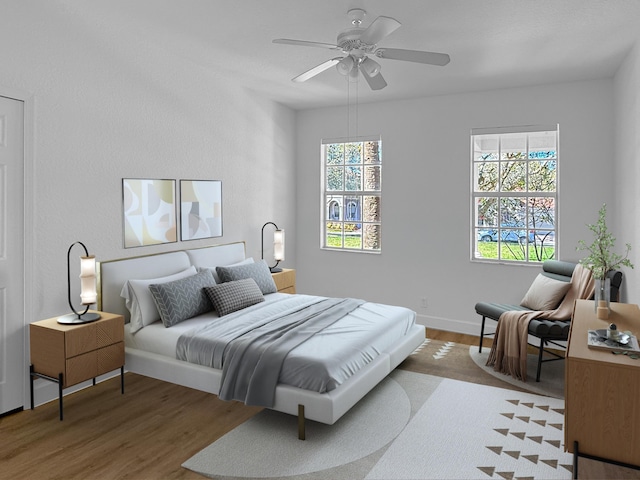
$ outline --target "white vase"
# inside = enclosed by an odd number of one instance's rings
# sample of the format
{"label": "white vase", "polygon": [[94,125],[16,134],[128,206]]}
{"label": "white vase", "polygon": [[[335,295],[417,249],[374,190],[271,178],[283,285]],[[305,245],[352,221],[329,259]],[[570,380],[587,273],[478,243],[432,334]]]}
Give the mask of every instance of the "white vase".
{"label": "white vase", "polygon": [[595,279],[595,290],[594,294],[596,317],[605,321],[609,318],[610,306],[610,278],[607,277],[603,279]]}

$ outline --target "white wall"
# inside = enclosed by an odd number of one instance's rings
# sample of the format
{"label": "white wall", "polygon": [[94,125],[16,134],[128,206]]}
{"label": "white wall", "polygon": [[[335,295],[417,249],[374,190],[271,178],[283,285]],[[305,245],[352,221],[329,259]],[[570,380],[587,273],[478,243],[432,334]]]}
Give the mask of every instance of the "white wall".
{"label": "white wall", "polygon": [[[382,253],[378,255],[324,251],[319,248],[320,139],[347,136],[346,107],[307,110],[297,113],[298,201],[297,221],[298,231],[297,281],[299,292],[360,297],[370,300],[403,305],[418,311],[420,322],[437,328],[479,334],[479,320],[473,305],[480,300],[519,302],[540,268],[470,263],[470,169],[469,136],[471,127],[480,127],[558,123],[560,127],[559,205],[558,218],[559,231],[558,246],[560,259],[576,261],[582,256],[575,248],[579,239],[591,239],[585,224],[595,222],[600,204],[613,201],[613,80],[594,81],[435,97],[359,106],[358,134],[381,134],[383,143]],[[427,297],[428,308],[421,308],[420,297]]]}
{"label": "white wall", "polygon": [[625,280],[623,287],[628,303],[640,303],[640,210],[638,205],[640,196],[638,185],[640,178],[640,49],[637,45],[628,55],[615,77],[615,164],[615,216],[617,247],[616,252],[622,255],[625,243],[630,243],[632,248],[630,257],[635,269],[624,268]]}
{"label": "white wall", "polygon": [[[233,85],[233,77],[217,71],[215,53],[204,66],[163,47],[123,21],[115,23],[109,18],[97,17],[87,22],[62,3],[22,1],[4,2],[0,19],[0,91],[18,90],[34,98],[33,174],[32,183],[35,229],[25,234],[35,236],[34,272],[30,272],[28,322],[67,312],[66,257],[68,246],[80,239],[99,261],[217,243],[246,240],[248,254],[260,258],[260,228],[265,221],[273,221],[288,230],[287,265],[295,266],[295,199],[294,112]],[[223,199],[223,237],[124,250],[123,246],[121,178],[222,179]]]}

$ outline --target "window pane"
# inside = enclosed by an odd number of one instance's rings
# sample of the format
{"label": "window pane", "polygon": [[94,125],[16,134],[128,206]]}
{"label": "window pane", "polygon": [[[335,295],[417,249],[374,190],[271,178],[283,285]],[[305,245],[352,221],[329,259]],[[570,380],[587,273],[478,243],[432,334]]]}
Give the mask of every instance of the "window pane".
{"label": "window pane", "polygon": [[501,160],[509,160],[526,159],[527,157],[526,153],[527,147],[527,135],[517,133],[515,134],[506,134],[501,136],[500,146]]}
{"label": "window pane", "polygon": [[366,224],[364,227],[364,243],[363,248],[369,250],[380,250],[380,224]]}
{"label": "window pane", "polygon": [[526,225],[525,218],[526,220],[526,206],[525,204],[526,198],[514,197],[502,197],[500,200],[500,211],[499,213],[501,221],[501,226],[510,227],[508,226],[523,227]]}
{"label": "window pane", "polygon": [[497,162],[479,162],[474,164],[474,187],[476,191],[484,192],[497,191],[498,189],[498,172],[499,170]]}
{"label": "window pane", "polygon": [[346,166],[345,169],[345,190],[350,191],[362,191],[362,167],[358,166]]}
{"label": "window pane", "polygon": [[363,196],[363,220],[367,222],[380,222],[381,197],[379,196]]}
{"label": "window pane", "polygon": [[327,247],[336,248],[343,248],[343,237],[342,222],[327,222],[325,227],[326,235],[326,240],[325,242]]}
{"label": "window pane", "polygon": [[326,215],[327,220],[334,220],[339,221],[341,218],[340,211],[341,213],[341,206],[343,201],[341,196],[328,196],[326,201],[327,211]]}
{"label": "window pane", "polygon": [[473,146],[474,151],[473,154],[473,158],[475,161],[488,160],[498,160],[499,138],[497,135],[479,135],[474,137]]}
{"label": "window pane", "polygon": [[343,191],[343,175],[344,167],[327,167],[326,172],[326,190],[333,191]]}
{"label": "window pane", "polygon": [[346,157],[345,159],[347,164],[355,164],[362,163],[362,143],[358,142],[359,143],[350,143],[346,144]]}
{"label": "window pane", "polygon": [[552,192],[556,190],[556,160],[548,160],[544,161],[529,161],[529,191],[548,192]]}
{"label": "window pane", "polygon": [[360,205],[360,197],[345,197],[345,203],[346,201],[344,214],[345,216],[345,220],[350,221],[361,220]]}
{"label": "window pane", "polygon": [[526,187],[526,166],[527,162],[521,161],[514,161],[510,162],[501,162],[501,191],[524,191]]}
{"label": "window pane", "polygon": [[351,223],[344,223],[344,248],[349,248],[362,249],[362,237],[361,224]]}
{"label": "window pane", "polygon": [[498,198],[480,197],[476,199],[476,217],[478,226],[496,226],[498,223]]}
{"label": "window pane", "polygon": [[364,163],[369,164],[376,163],[380,163],[380,142],[375,142],[369,141],[371,142],[364,142]]}
{"label": "window pane", "polygon": [[331,165],[340,164],[344,163],[344,144],[329,144],[325,146],[325,150],[327,159],[326,158],[326,163]]}
{"label": "window pane", "polygon": [[378,165],[374,166],[365,166],[364,169],[365,174],[364,179],[364,191],[380,191],[381,187],[380,185],[381,171],[381,167]]}

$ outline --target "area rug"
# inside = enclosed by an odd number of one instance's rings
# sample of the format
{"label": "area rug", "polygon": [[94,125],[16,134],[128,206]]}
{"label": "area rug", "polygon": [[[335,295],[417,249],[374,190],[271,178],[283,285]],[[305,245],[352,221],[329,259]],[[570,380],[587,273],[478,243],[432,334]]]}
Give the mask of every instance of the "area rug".
{"label": "area rug", "polygon": [[565,361],[561,361],[543,362],[541,373],[540,382],[536,382],[537,367],[538,359],[537,355],[533,355],[529,354],[527,358],[527,382],[523,382],[512,377],[495,371],[492,367],[486,366],[487,359],[489,354],[490,348],[483,348],[482,354],[478,352],[478,346],[470,346],[468,350],[470,358],[485,372],[509,384],[534,393],[552,396],[556,398],[564,398],[564,373]]}
{"label": "area rug", "polygon": [[182,466],[211,478],[287,478],[293,480],[337,479],[360,479],[364,480],[522,478],[571,479],[572,456],[563,451],[563,400],[396,369],[332,427],[308,421],[306,441],[296,439],[296,417],[264,410],[186,461]]}
{"label": "area rug", "polygon": [[564,362],[551,362],[543,364],[540,384],[535,381],[535,370],[538,360],[533,355],[528,361],[529,375],[529,381],[525,382],[518,381],[507,375],[501,374],[486,366],[486,361],[490,348],[483,348],[483,353],[478,355],[478,346],[437,340],[427,338],[424,343],[405,360],[399,367],[406,370],[465,381],[504,388],[508,388],[561,398],[563,398],[564,374]]}

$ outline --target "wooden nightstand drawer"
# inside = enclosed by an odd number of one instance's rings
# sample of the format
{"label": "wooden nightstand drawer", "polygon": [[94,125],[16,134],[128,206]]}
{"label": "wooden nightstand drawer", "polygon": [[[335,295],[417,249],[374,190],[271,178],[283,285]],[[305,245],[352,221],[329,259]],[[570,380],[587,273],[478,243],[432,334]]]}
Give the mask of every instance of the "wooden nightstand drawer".
{"label": "wooden nightstand drawer", "polygon": [[278,292],[283,293],[289,293],[293,294],[296,293],[295,285],[296,281],[295,269],[283,269],[282,272],[273,273],[272,276],[276,285]]}
{"label": "wooden nightstand drawer", "polygon": [[97,350],[97,374],[100,375],[116,369],[123,365],[125,361],[125,351],[123,341]]}
{"label": "wooden nightstand drawer", "polygon": [[63,376],[63,388],[66,388],[97,376],[97,355],[95,350],[84,354],[75,356],[66,360],[66,375]]}

